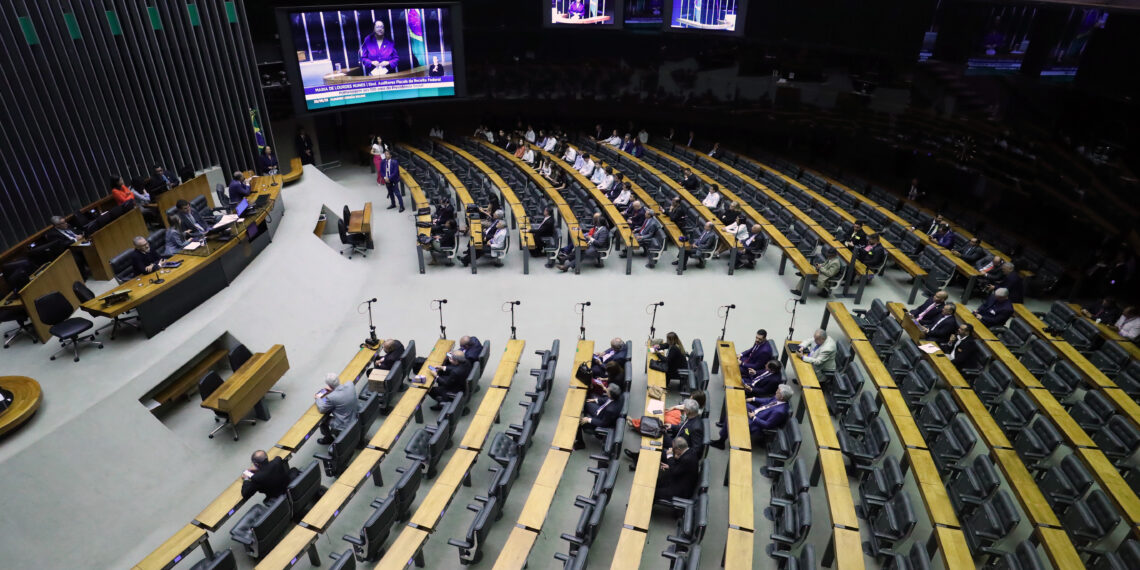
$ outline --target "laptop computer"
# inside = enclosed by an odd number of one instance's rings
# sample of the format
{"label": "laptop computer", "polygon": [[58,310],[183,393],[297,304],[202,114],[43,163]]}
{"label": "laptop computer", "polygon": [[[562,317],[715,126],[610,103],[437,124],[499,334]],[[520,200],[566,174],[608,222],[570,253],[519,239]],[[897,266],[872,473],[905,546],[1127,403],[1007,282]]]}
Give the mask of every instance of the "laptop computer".
{"label": "laptop computer", "polygon": [[235,209],[235,213],[238,217],[242,217],[250,208],[250,204],[246,198],[243,198],[240,202]]}

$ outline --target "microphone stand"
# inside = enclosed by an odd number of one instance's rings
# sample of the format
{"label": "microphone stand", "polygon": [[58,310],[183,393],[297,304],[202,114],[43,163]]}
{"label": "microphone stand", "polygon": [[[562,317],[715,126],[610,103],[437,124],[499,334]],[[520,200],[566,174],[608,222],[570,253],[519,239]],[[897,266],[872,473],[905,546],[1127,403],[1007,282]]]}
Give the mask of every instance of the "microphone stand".
{"label": "microphone stand", "polygon": [[443,301],[434,300],[431,302],[435,304],[434,310],[437,310],[439,313],[440,329],[441,333],[440,339],[446,339],[446,328],[443,321],[442,308]]}
{"label": "microphone stand", "polygon": [[726,334],[727,322],[729,314],[733,307],[734,306],[723,306],[724,312],[724,319],[721,334],[719,338],[720,342],[724,340]]}
{"label": "microphone stand", "polygon": [[506,303],[509,307],[511,321],[510,332],[512,340],[516,340],[515,311],[516,302],[508,302]]}
{"label": "microphone stand", "polygon": [[584,317],[585,307],[588,306],[588,303],[576,303],[576,310],[580,315],[580,335],[579,340],[586,340],[586,329],[584,325]]}
{"label": "microphone stand", "polygon": [[789,323],[788,332],[788,336],[786,340],[789,342],[793,340],[794,332],[794,324],[798,307],[801,302],[793,297],[792,302],[791,319]]}
{"label": "microphone stand", "polygon": [[376,327],[374,326],[372,310],[372,304],[378,300],[374,298],[369,300],[365,301],[369,317],[369,327],[370,333],[361,346],[374,350],[379,349],[381,343],[376,334]]}
{"label": "microphone stand", "polygon": [[657,303],[650,304],[653,307],[652,314],[651,324],[649,334],[649,340],[652,341],[655,336],[655,321],[657,309],[661,305]]}

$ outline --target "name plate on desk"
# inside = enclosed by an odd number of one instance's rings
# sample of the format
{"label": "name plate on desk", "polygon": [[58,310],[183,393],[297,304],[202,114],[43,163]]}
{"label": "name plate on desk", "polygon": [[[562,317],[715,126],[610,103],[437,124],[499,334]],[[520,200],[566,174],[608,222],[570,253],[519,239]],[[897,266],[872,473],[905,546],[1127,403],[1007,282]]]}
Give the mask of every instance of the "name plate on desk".
{"label": "name plate on desk", "polygon": [[369,383],[368,390],[372,392],[380,392],[384,391],[384,382],[388,376],[389,370],[384,370],[376,368],[371,371],[368,377]]}

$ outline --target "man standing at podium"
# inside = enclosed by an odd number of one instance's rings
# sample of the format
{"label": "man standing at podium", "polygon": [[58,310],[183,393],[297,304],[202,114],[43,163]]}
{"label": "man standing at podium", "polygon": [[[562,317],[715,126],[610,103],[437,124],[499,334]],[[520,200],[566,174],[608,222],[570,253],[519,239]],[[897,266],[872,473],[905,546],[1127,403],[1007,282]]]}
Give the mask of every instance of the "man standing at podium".
{"label": "man standing at podium", "polygon": [[399,56],[393,42],[385,38],[385,22],[377,20],[374,25],[374,32],[363,41],[360,50],[360,59],[364,74],[369,75],[379,75],[396,72],[398,68]]}

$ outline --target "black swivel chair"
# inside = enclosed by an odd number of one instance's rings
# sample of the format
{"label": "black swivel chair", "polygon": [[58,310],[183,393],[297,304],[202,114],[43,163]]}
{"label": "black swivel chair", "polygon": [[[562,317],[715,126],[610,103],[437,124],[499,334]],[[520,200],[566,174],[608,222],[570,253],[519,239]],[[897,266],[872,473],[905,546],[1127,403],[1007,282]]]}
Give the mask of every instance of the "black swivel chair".
{"label": "black swivel chair", "polygon": [[56,291],[37,298],[34,302],[35,307],[41,321],[50,327],[49,331],[51,335],[61,339],[61,349],[51,356],[50,360],[55,360],[57,355],[70,346],[74,352],[74,361],[79,362],[79,347],[80,343],[88,342],[96,344],[100,350],[104,345],[95,339],[95,334],[86,335],[82,334],[94,327],[92,321],[78,317],[70,317],[75,309],[67,298],[60,292]]}
{"label": "black swivel chair", "polygon": [[288,499],[283,495],[266,503],[252,505],[249,510],[239,521],[230,532],[232,540],[244,545],[247,552],[253,558],[259,558],[270,551],[285,535],[292,525],[290,516]]}
{"label": "black swivel chair", "polygon": [[294,522],[299,522],[304,516],[320,495],[324,493],[325,489],[321,484],[321,469],[318,461],[312,461],[305,469],[292,479],[286,490],[286,495],[290,504],[290,510]]}
{"label": "black swivel chair", "polygon": [[7,307],[0,307],[0,323],[7,322],[15,322],[17,327],[8,331],[4,332],[4,349],[8,348],[12,342],[22,335],[26,335],[32,340],[33,344],[38,342],[34,329],[31,324],[26,309],[21,305],[15,305]]}
{"label": "black swivel chair", "polygon": [[133,248],[128,248],[111,258],[110,265],[116,281],[118,284],[122,284],[136,277],[132,259]]}
{"label": "black swivel chair", "polygon": [[[131,326],[137,330],[141,328],[137,314],[131,314],[128,312],[114,317],[111,323],[99,328],[95,332],[96,335],[103,330],[111,326],[112,328],[110,339],[114,340],[120,325]],[[85,303],[95,298],[95,295],[83,282],[77,281],[73,285],[73,291],[80,303]]]}
{"label": "black swivel chair", "polygon": [[236,560],[232,550],[227,548],[227,549],[209,558],[203,559],[190,568],[190,570],[237,570]]}
{"label": "black swivel chair", "polygon": [[354,254],[358,253],[363,257],[367,257],[367,236],[363,234],[352,234],[348,233],[346,224],[344,220],[338,220],[338,231],[340,238],[341,244],[348,246],[346,250],[341,251],[342,256],[347,250],[349,260]]}
{"label": "black swivel chair", "polygon": [[229,209],[231,206],[226,187],[222,183],[218,183],[215,188],[215,192],[217,196],[218,200],[218,206]]}
{"label": "black swivel chair", "polygon": [[362,437],[361,424],[357,418],[341,431],[328,447],[328,453],[320,453],[314,454],[314,458],[321,460],[326,475],[330,477],[337,477],[347,468]]}
{"label": "black swivel chair", "polygon": [[387,540],[396,521],[398,503],[397,497],[390,493],[387,497],[375,501],[370,505],[375,509],[356,535],[346,534],[341,538],[352,544],[356,559],[361,562],[376,561],[385,551],[384,544]]}
{"label": "black swivel chair", "polygon": [[[221,378],[216,372],[212,371],[201,378],[198,384],[198,388],[201,399],[204,401],[225,382]],[[215,422],[223,422],[209,433],[208,437],[212,440],[217,432],[229,425],[233,428],[234,442],[239,440],[237,429],[237,424],[244,423],[255,424],[255,420],[251,419],[243,419],[232,424],[228,422],[229,418],[227,414],[215,411]]]}
{"label": "black swivel chair", "polygon": [[332,552],[328,555],[334,562],[329,566],[329,570],[356,570],[356,561],[353,555],[353,549],[349,549],[339,553]]}

